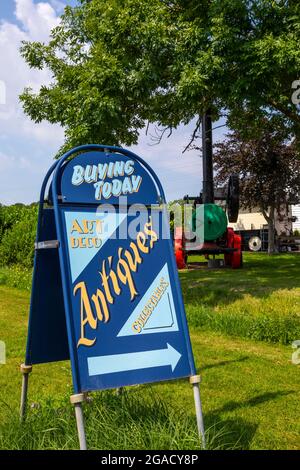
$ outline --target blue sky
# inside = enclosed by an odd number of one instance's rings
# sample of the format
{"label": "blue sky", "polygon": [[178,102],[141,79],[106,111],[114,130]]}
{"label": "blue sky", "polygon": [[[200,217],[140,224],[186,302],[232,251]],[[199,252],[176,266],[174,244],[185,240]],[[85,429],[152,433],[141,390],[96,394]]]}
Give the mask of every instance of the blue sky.
{"label": "blue sky", "polygon": [[[40,71],[30,70],[19,54],[21,40],[47,41],[51,29],[58,24],[64,5],[74,5],[77,0],[0,0],[0,163],[0,204],[10,204],[16,202],[28,203],[38,200],[42,180],[64,138],[63,128],[45,122],[35,125],[23,112],[17,97],[26,86],[30,86],[37,91],[42,84],[47,84],[51,81],[48,70]],[[189,140],[193,127],[193,122],[190,126],[178,128],[169,139],[165,138],[160,145],[152,146],[150,136],[142,132],[137,146],[131,148],[148,162],[157,173],[164,187],[168,200],[179,198],[188,193],[192,195],[198,194],[201,187],[201,160],[197,152],[187,152],[182,156],[182,151]],[[214,140],[222,139],[225,128],[215,131]],[[4,83],[6,92],[4,101],[1,89]]]}

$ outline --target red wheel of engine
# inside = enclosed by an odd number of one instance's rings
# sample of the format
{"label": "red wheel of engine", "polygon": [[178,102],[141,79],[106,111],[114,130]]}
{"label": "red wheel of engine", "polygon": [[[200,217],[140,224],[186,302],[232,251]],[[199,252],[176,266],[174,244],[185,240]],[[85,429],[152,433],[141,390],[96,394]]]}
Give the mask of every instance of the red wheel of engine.
{"label": "red wheel of engine", "polygon": [[187,256],[184,250],[184,237],[183,230],[180,226],[175,229],[174,238],[174,251],[176,260],[177,268],[180,269],[186,269],[187,267],[186,260],[187,262]]}
{"label": "red wheel of engine", "polygon": [[234,234],[234,245],[233,247],[237,250],[233,252],[232,257],[232,261],[231,265],[233,269],[241,268],[242,266],[242,260],[241,241],[241,236],[236,234]]}
{"label": "red wheel of engine", "polygon": [[[227,228],[227,247],[229,248],[233,248],[234,236],[234,232],[232,228]],[[225,255],[224,253],[225,266],[231,266],[232,264],[232,253],[226,253]]]}
{"label": "red wheel of engine", "polygon": [[234,269],[241,268],[242,266],[242,261],[241,240],[241,236],[237,234],[235,234],[232,228],[228,228],[227,231],[227,247],[230,248],[234,248],[236,251],[224,255],[225,263],[226,266],[230,266]]}

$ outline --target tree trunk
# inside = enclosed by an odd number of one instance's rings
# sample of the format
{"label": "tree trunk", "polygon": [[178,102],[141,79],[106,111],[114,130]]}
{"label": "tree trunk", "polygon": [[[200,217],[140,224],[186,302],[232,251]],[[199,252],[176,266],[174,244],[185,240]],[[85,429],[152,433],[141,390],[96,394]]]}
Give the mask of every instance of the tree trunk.
{"label": "tree trunk", "polygon": [[269,255],[274,254],[275,250],[275,208],[273,207],[271,207],[269,212],[268,223],[268,253]]}
{"label": "tree trunk", "polygon": [[268,253],[269,255],[274,254],[275,250],[275,208],[273,205],[269,210],[269,215],[265,210],[261,210],[265,218],[268,223]]}

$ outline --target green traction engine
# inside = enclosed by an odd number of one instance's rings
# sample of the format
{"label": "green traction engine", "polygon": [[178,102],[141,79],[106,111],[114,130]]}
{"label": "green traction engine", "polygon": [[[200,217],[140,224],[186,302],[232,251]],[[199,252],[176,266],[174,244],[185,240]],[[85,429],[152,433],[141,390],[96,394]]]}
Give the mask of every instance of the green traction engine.
{"label": "green traction engine", "polygon": [[[239,180],[238,175],[230,175],[227,191],[223,189],[214,190],[213,177],[212,140],[211,119],[207,112],[203,117],[202,124],[203,146],[203,187],[202,191],[198,197],[193,197],[185,196],[184,199],[187,203],[193,202],[192,220],[189,228],[177,227],[174,228],[174,248],[178,270],[187,268],[187,261],[188,255],[195,254],[203,254],[208,261],[208,267],[217,267],[226,266],[234,268],[242,268],[241,236],[235,233],[232,228],[228,227],[228,221],[232,223],[237,221],[239,210]],[[225,208],[215,202],[217,201],[226,201]],[[216,258],[217,255],[224,255],[224,259]]]}

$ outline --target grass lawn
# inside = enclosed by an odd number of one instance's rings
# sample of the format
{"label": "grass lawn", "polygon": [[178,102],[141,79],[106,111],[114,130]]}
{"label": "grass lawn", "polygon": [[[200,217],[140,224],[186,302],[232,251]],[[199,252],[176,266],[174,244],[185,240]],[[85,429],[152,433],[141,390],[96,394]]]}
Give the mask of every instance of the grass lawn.
{"label": "grass lawn", "polygon": [[[244,253],[244,268],[236,270],[229,269],[211,270],[203,269],[182,271],[180,275],[189,325],[198,329],[207,329],[237,336],[289,345],[294,340],[300,338],[300,253],[282,254],[271,256],[264,254]],[[198,260],[195,256],[191,261]]]}
{"label": "grass lawn", "polygon": [[[274,316],[280,321],[299,318],[300,292],[300,256],[295,254],[269,258],[263,255],[247,255],[244,271],[198,271],[182,272],[181,277],[196,363],[202,376],[201,390],[209,447],[215,449],[300,449],[300,369],[291,363],[292,348],[288,345],[274,344],[239,337],[241,330],[229,330],[230,335],[223,334],[219,323],[197,322],[197,317],[205,312],[209,315],[245,318],[260,318]],[[7,365],[0,365],[0,448],[74,448],[78,447],[73,412],[68,400],[72,391],[69,363],[35,366],[30,379],[29,404],[34,404],[29,412],[26,424],[20,427],[17,420],[21,382],[19,367],[24,358],[29,302],[28,291],[1,285],[0,290],[0,339],[7,343]],[[187,380],[128,388],[123,395],[117,396],[112,392],[93,393],[94,403],[85,405],[85,412],[89,447],[106,449],[194,449],[198,447],[192,391]],[[5,275],[7,284],[10,274],[0,270],[0,278]]]}

